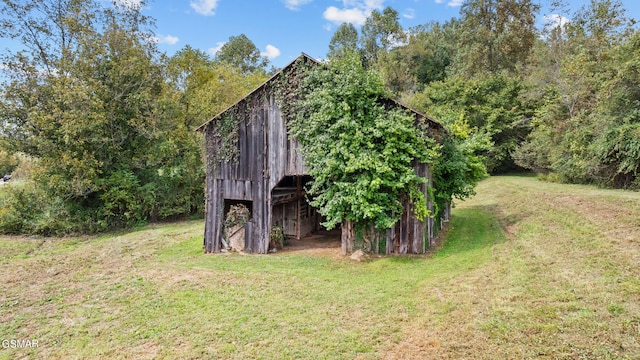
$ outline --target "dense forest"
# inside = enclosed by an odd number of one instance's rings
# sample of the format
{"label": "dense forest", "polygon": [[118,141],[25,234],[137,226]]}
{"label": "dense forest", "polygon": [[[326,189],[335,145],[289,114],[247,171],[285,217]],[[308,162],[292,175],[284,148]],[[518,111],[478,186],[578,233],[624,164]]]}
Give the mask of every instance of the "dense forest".
{"label": "dense forest", "polygon": [[[106,8],[97,0],[1,1],[0,37],[21,41],[22,51],[2,53],[2,86],[0,94],[0,171],[21,181],[0,197],[0,233],[63,234],[73,232],[95,232],[112,228],[133,226],[148,221],[201,215],[204,202],[203,140],[193,129],[246,94],[276,71],[246,35],[232,36],[214,57],[189,45],[170,56],[159,51],[153,39],[153,22],[137,9],[117,4]],[[633,189],[640,189],[640,34],[633,19],[626,18],[623,6],[615,0],[594,0],[581,9],[571,9],[567,1],[549,1],[553,17],[541,18],[540,5],[531,0],[466,0],[458,17],[443,23],[427,23],[411,29],[402,29],[397,11],[392,8],[372,12],[360,29],[346,22],[337,29],[328,45],[327,60],[339,61],[356,53],[364,69],[380,76],[386,90],[401,101],[441,122],[452,136],[441,147],[440,181],[449,188],[444,196],[471,196],[473,183],[484,174],[531,170],[548,180]]]}

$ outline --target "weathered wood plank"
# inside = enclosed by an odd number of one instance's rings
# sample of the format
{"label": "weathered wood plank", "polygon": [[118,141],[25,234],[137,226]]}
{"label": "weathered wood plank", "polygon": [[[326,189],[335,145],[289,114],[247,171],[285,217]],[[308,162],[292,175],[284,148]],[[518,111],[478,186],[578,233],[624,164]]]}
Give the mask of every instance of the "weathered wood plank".
{"label": "weathered wood plank", "polygon": [[394,250],[394,246],[396,230],[396,226],[394,226],[386,231],[386,245],[385,254],[388,255],[392,254]]}
{"label": "weathered wood plank", "polygon": [[212,208],[214,212],[214,215],[211,222],[211,229],[212,233],[211,242],[212,243],[210,252],[220,252],[221,248],[222,227],[222,223],[224,210],[224,203],[222,197],[222,193],[220,188],[220,184],[218,180],[214,180],[212,188]]}
{"label": "weathered wood plank", "polygon": [[346,255],[353,252],[354,240],[355,235],[354,231],[353,222],[349,221],[343,221],[341,228],[342,255]]}
{"label": "weathered wood plank", "polygon": [[261,221],[261,230],[256,243],[255,248],[257,253],[266,254],[268,251],[271,227],[271,198],[270,175],[269,163],[270,159],[264,155],[269,154],[269,148],[268,135],[271,129],[271,124],[268,117],[269,115],[268,109],[263,108],[259,110],[262,115],[262,121],[264,129],[262,136],[262,145],[265,150],[262,157],[262,168],[265,169],[265,173],[261,182],[260,182],[264,199],[258,204],[261,206],[263,215],[259,220]]}
{"label": "weathered wood plank", "polygon": [[240,121],[237,127],[238,129],[238,158],[237,175],[235,179],[246,179],[246,170],[248,163],[248,150],[247,127],[247,119],[242,119],[244,120]]}

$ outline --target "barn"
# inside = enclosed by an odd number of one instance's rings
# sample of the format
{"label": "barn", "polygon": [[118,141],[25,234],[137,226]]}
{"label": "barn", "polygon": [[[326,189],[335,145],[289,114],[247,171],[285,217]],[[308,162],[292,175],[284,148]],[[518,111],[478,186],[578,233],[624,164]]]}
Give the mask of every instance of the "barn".
{"label": "barn", "polygon": [[[299,239],[321,228],[322,217],[307,201],[305,186],[311,180],[296,139],[288,135],[287,120],[282,107],[286,106],[287,96],[296,96],[295,79],[304,76],[304,69],[313,66],[321,66],[320,62],[303,53],[297,58],[249,94],[202,125],[196,130],[204,134],[206,147],[206,193],[204,249],[208,253],[216,253],[224,250],[230,246],[230,237],[240,233],[241,248],[244,252],[264,254],[270,250],[272,231],[277,228],[287,237]],[[389,254],[423,253],[436,235],[436,223],[440,223],[431,218],[420,222],[412,212],[407,200],[401,220],[381,237],[385,239],[384,253]],[[407,108],[430,136],[437,139],[445,132],[439,123],[416,111]],[[233,235],[224,226],[233,215],[232,209],[240,205],[250,213]],[[417,174],[430,180],[421,189],[427,198],[428,207],[433,208],[426,187],[433,184],[428,164],[416,163],[414,167]],[[348,243],[353,240],[353,231],[343,226],[343,254],[352,250]],[[407,107],[392,99],[386,99],[389,106]]]}

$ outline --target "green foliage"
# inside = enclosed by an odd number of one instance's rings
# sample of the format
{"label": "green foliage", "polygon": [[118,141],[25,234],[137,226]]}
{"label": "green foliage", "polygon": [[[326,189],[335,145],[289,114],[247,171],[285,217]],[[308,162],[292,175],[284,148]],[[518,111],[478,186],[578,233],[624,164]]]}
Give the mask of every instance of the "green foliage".
{"label": "green foliage", "polygon": [[264,71],[264,70],[268,63],[268,59],[266,57],[262,56],[259,50],[251,40],[246,35],[242,34],[237,36],[231,36],[228,41],[220,49],[216,55],[216,59],[221,62],[229,64],[236,68],[238,68],[245,74],[255,73],[257,71]]}
{"label": "green foliage", "polygon": [[532,104],[524,102],[521,95],[524,90],[523,84],[516,78],[500,75],[495,75],[484,78],[469,79],[457,76],[448,78],[444,81],[431,83],[424,91],[415,95],[410,102],[416,109],[425,111],[455,132],[455,124],[461,116],[471,131],[481,137],[489,137],[492,145],[476,149],[484,156],[487,169],[490,173],[499,173],[516,168],[510,154],[516,149],[517,145],[525,139],[530,130],[529,120],[533,113]]}
{"label": "green foliage", "polygon": [[329,44],[329,50],[326,57],[330,59],[335,58],[339,58],[357,49],[358,39],[358,32],[354,25],[350,23],[342,23],[333,35]]}
{"label": "green foliage", "polygon": [[105,223],[104,228],[111,226],[133,226],[141,223],[146,220],[145,216],[152,213],[152,209],[156,202],[156,188],[154,183],[141,184],[137,176],[130,170],[120,170],[114,172],[107,178],[102,179],[97,183],[105,190],[100,193],[99,198],[102,203],[98,210],[100,221]]}
{"label": "green foliage", "polygon": [[549,46],[540,46],[533,59],[535,64],[529,80],[537,86],[540,93],[532,95],[543,99],[533,119],[534,128],[526,142],[519,146],[513,156],[521,166],[543,173],[553,173],[560,181],[583,183],[594,183],[607,186],[638,188],[638,172],[640,168],[640,145],[637,140],[638,134],[640,95],[638,89],[640,82],[638,74],[640,50],[637,31],[632,28],[634,21],[624,17],[624,10],[618,1],[594,1],[574,14],[574,20],[562,29],[553,29],[546,40]]}
{"label": "green foliage", "polygon": [[20,162],[18,155],[9,151],[4,147],[0,146],[0,161],[0,177],[7,174],[11,174],[18,166]]}
{"label": "green foliage", "polygon": [[278,225],[273,225],[270,234],[270,247],[273,248],[277,249],[281,249],[284,247],[286,238],[284,231],[284,228]]}
{"label": "green foliage", "polygon": [[450,202],[453,197],[463,200],[475,194],[474,189],[478,181],[488,176],[484,166],[483,157],[476,154],[482,149],[486,147],[486,142],[479,136],[462,141],[451,136],[446,136],[442,142],[442,154],[438,161],[434,164],[434,182],[437,188],[436,197],[442,200]]}
{"label": "green foliage", "polygon": [[401,199],[410,198],[417,209],[416,213],[423,217],[427,213],[424,198],[417,189],[426,180],[416,175],[413,169],[414,161],[431,162],[438,156],[437,147],[433,141],[415,127],[415,118],[409,113],[394,106],[386,107],[385,102],[388,95],[378,74],[364,69],[357,54],[353,53],[338,60],[331,61],[327,68],[319,67],[310,71],[304,85],[307,93],[301,100],[301,108],[305,110],[292,121],[291,134],[298,139],[313,181],[308,191],[312,198],[311,202],[326,218],[325,226],[330,229],[344,221],[352,221],[363,226],[372,224],[379,230],[387,229],[394,225],[402,213]]}
{"label": "green foliage", "polygon": [[79,232],[85,230],[86,222],[79,216],[74,216],[71,209],[63,199],[49,196],[44,190],[32,182],[18,183],[3,186],[2,190],[4,194],[0,199],[0,232],[7,234],[19,234],[23,233],[47,235],[61,235],[73,232]]}
{"label": "green foliage", "polygon": [[530,0],[467,0],[462,6],[460,11],[461,19],[458,35],[460,41],[455,65],[462,74],[474,76],[488,74],[494,74],[504,71],[514,73],[519,65],[524,64],[532,48],[536,38],[535,16],[540,6]]}
{"label": "green foliage", "polygon": [[[92,232],[117,227],[134,226],[147,221],[203,214],[204,197],[203,138],[193,131],[195,127],[234,102],[265,79],[264,67],[266,63],[253,43],[244,36],[234,37],[224,46],[216,63],[205,53],[188,46],[171,57],[159,56],[155,43],[150,42],[149,20],[141,14],[144,1],[137,8],[116,3],[106,7],[96,1],[45,0],[23,3],[6,0],[1,10],[4,19],[17,17],[26,20],[20,23],[0,22],[0,36],[21,39],[24,51],[3,54],[7,69],[0,109],[4,139],[12,148],[24,152],[34,165],[32,173],[34,200],[43,195],[44,200],[33,208],[22,205],[20,193],[8,196],[6,201],[12,204],[3,219],[7,221],[5,231],[49,234],[81,231]],[[230,129],[225,135],[225,142],[233,142]]]}
{"label": "green foliage", "polygon": [[[13,4],[2,11],[18,11],[28,20],[13,27],[2,26],[3,34],[20,37],[26,49],[37,48],[41,50],[6,55],[9,71],[0,105],[6,140],[34,160],[33,181],[34,209],[22,205],[19,194],[6,198],[12,204],[10,213],[24,219],[18,224],[6,215],[7,227],[3,230],[45,234],[56,234],[79,231],[99,231],[115,227],[136,225],[145,221],[197,213],[202,210],[204,173],[202,169],[201,140],[192,130],[194,120],[179,101],[179,89],[165,79],[162,64],[158,60],[155,45],[145,40],[146,20],[137,9],[117,6],[104,8],[90,1],[72,2],[61,0],[48,0],[31,4]],[[59,9],[64,15],[82,22],[58,22],[60,14],[51,9]]]}
{"label": "green foliage", "polygon": [[377,62],[379,54],[383,52],[388,51],[397,44],[404,42],[405,38],[405,34],[399,22],[399,15],[397,11],[390,7],[386,7],[383,11],[373,10],[366,20],[362,27],[360,41],[361,45],[360,50],[362,55],[362,59],[366,66],[373,66]]}

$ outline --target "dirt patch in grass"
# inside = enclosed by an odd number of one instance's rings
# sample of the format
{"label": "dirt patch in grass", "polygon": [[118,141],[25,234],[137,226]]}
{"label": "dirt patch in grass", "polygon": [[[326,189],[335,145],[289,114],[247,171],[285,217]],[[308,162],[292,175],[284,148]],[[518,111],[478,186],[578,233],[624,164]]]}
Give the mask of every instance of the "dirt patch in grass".
{"label": "dirt patch in grass", "polygon": [[286,244],[283,249],[279,250],[278,253],[283,254],[313,256],[322,256],[336,259],[343,258],[341,251],[341,235],[340,230],[335,230],[331,231],[324,231],[312,234],[299,240],[295,239],[288,239]]}

